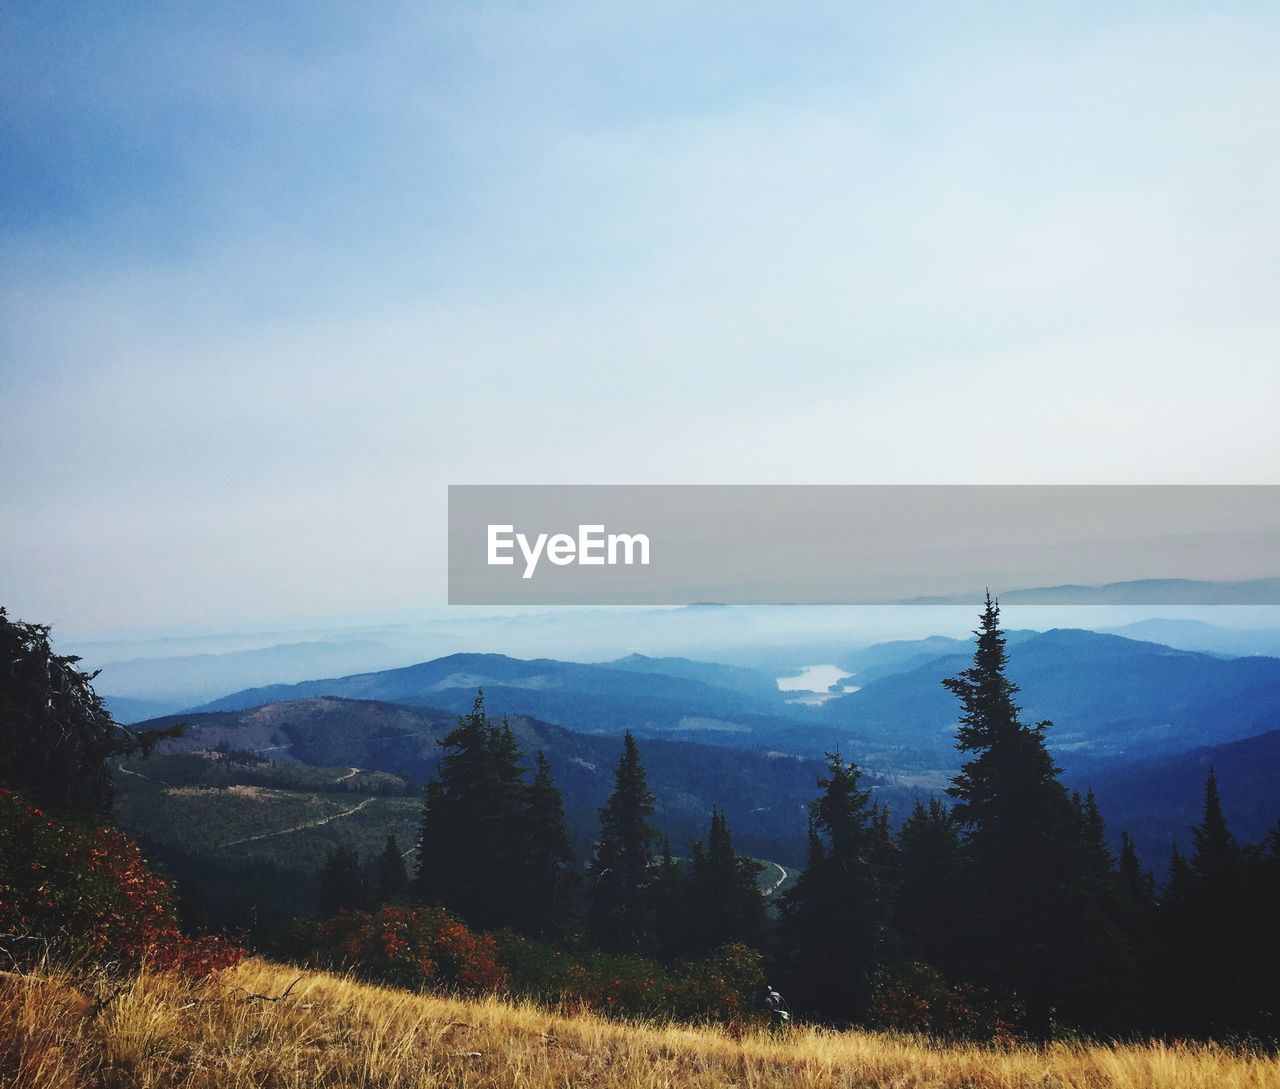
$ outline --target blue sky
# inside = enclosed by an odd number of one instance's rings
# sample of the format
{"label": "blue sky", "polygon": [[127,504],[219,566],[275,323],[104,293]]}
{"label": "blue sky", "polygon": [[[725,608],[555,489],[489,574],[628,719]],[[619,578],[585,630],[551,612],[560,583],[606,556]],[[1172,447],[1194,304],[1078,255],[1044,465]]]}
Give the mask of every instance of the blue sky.
{"label": "blue sky", "polygon": [[16,613],[82,631],[142,625],[217,626],[355,616],[443,601],[445,485],[452,482],[1276,482],[1280,225],[1280,10],[1273,5],[110,5],[15,4],[0,13],[3,236],[0,294],[0,598]]}

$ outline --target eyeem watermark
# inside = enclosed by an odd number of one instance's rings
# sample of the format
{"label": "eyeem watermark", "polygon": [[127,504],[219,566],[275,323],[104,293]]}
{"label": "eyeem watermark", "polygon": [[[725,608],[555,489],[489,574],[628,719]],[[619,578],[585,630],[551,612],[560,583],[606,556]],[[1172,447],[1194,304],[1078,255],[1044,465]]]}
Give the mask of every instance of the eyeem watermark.
{"label": "eyeem watermark", "polygon": [[517,546],[524,560],[523,579],[532,579],[542,557],[557,566],[583,565],[588,566],[650,564],[650,543],[647,534],[606,534],[604,524],[578,525],[576,537],[567,533],[539,533],[532,537],[524,533],[516,532],[513,524],[489,524],[487,528],[487,564],[491,566],[509,566],[515,563],[514,551]]}
{"label": "eyeem watermark", "polygon": [[974,603],[989,588],[1009,602],[1083,604],[1280,605],[1280,485],[1218,486],[1057,485],[1053,486],[455,485],[449,487],[449,602],[458,605],[570,605],[807,604]]}

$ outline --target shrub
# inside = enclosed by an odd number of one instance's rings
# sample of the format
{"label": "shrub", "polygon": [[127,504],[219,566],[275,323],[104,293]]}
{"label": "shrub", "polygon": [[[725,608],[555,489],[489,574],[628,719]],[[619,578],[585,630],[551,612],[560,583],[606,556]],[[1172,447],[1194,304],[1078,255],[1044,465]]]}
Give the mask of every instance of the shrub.
{"label": "shrub", "polygon": [[475,993],[504,992],[550,1004],[595,1011],[610,1016],[740,1023],[749,1017],[764,983],[760,954],[742,945],[728,945],[706,959],[668,966],[642,957],[591,952],[566,952],[506,930],[495,935],[477,933],[440,908],[415,908],[387,905],[375,913],[343,910],[327,920],[298,923],[293,934],[296,951],[318,966],[350,971],[367,980],[409,988],[444,987]]}
{"label": "shrub", "polygon": [[136,843],[116,829],[70,823],[29,804],[9,789],[0,787],[0,933],[11,955],[20,960],[50,953],[98,963],[113,962],[130,969],[145,962],[153,967],[200,976],[239,961],[245,951],[219,937],[187,938],[179,929],[171,884],[148,869]]}
{"label": "shrub", "polygon": [[743,945],[727,945],[702,960],[668,965],[642,957],[591,952],[565,952],[505,931],[498,936],[501,958],[510,975],[510,991],[545,1002],[587,1009],[613,1016],[694,1021],[740,1022],[750,1017],[764,983],[761,954]]}
{"label": "shrub", "polygon": [[415,989],[430,985],[454,987],[471,993],[494,992],[506,985],[506,970],[499,964],[496,941],[491,935],[475,933],[440,908],[410,908],[385,904],[375,915],[365,911],[342,910],[327,920],[302,922],[295,928],[295,941],[307,955],[325,967],[350,969],[364,978]]}
{"label": "shrub", "polygon": [[986,992],[969,984],[950,985],[937,970],[927,964],[911,962],[880,974],[875,978],[871,1010],[871,1021],[876,1027],[949,1039],[1003,1040],[1009,1038],[1021,1012],[1017,1009],[998,1002]]}

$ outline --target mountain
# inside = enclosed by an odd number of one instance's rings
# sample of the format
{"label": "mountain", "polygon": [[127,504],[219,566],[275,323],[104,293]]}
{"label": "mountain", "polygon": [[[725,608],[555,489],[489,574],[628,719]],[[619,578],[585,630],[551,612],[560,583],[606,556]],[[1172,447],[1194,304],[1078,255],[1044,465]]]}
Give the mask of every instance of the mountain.
{"label": "mountain", "polygon": [[638,654],[631,655],[603,664],[609,669],[684,678],[726,689],[759,699],[768,704],[778,704],[780,696],[776,678],[764,671],[738,666],[673,657],[654,658]]}
{"label": "mountain", "polygon": [[[909,672],[944,657],[973,656],[974,639],[961,639],[942,636],[932,636],[921,639],[888,641],[879,643],[841,655],[835,663],[852,675],[849,683],[864,686],[872,681],[895,674]],[[1005,633],[1007,646],[1011,648],[1040,633],[1032,631],[1015,630]]]}
{"label": "mountain", "polygon": [[[763,745],[816,755],[848,741],[847,733],[803,718],[763,676],[744,669],[676,659],[624,658],[621,663],[585,664],[543,659],[523,660],[496,654],[457,654],[400,669],[245,690],[206,704],[201,711],[237,710],[269,703],[327,696],[429,706],[462,713],[471,707],[477,688],[483,688],[490,714],[526,715],[582,732],[617,734],[628,728],[642,737],[675,737],[713,744],[739,746]],[[664,665],[676,673],[660,672]]]}
{"label": "mountain", "polygon": [[1161,643],[1172,647],[1229,657],[1241,657],[1253,655],[1280,657],[1280,630],[1228,628],[1193,619],[1169,619],[1153,618],[1106,630],[1107,633],[1134,639]]}
{"label": "mountain", "polygon": [[[439,740],[456,725],[457,716],[444,710],[371,701],[324,697],[269,704],[243,710],[166,717],[141,724],[141,728],[159,728],[181,721],[187,725],[184,736],[164,743],[162,753],[241,752],[283,763],[379,770],[420,785],[434,771],[440,758]],[[762,750],[724,748],[681,741],[647,739],[640,748],[657,804],[656,822],[678,846],[704,834],[712,805],[725,807],[741,850],[787,863],[799,861],[804,852],[807,804],[815,795],[820,761]],[[581,848],[587,849],[595,832],[597,811],[613,789],[613,772],[622,748],[616,736],[585,735],[523,715],[509,718],[517,741],[530,759],[538,749],[547,753],[565,797],[571,828]]]}
{"label": "mountain", "polygon": [[1173,841],[1188,855],[1193,849],[1189,828],[1201,821],[1206,777],[1211,767],[1217,775],[1227,822],[1240,843],[1258,843],[1280,822],[1280,728],[1252,737],[1125,766],[1094,769],[1067,777],[1082,791],[1092,786],[1114,839],[1124,829],[1134,838],[1144,862],[1161,874],[1165,871]]}
{"label": "mountain", "polygon": [[[1047,741],[1062,763],[1078,758],[1134,759],[1165,754],[1260,734],[1280,725],[1280,659],[1261,657],[1227,659],[1114,636],[1073,629],[1056,629],[1011,640],[1008,675],[1022,687],[1019,699],[1028,721],[1053,720]],[[901,766],[941,761],[941,767],[954,768],[960,760],[953,747],[957,704],[939,682],[969,666],[969,651],[945,655],[908,670],[873,679],[855,693],[830,700],[817,713],[832,728],[843,727],[869,747],[877,742],[890,747]]]}
{"label": "mountain", "polygon": [[[1001,590],[998,595],[1002,605],[1056,604],[1061,605],[1238,605],[1251,606],[1280,604],[1280,576],[1250,580],[1218,581],[1183,579],[1143,579],[1096,585],[1065,584],[1056,586]],[[984,592],[972,592],[916,598],[906,604],[979,604],[984,596]]]}
{"label": "mountain", "polygon": [[410,663],[416,657],[409,652],[367,639],[343,642],[301,642],[225,652],[108,661],[100,666],[96,685],[119,721],[127,722],[164,713],[169,713],[250,685],[298,681],[324,674],[389,668]]}
{"label": "mountain", "polygon": [[[814,756],[838,749],[879,772],[925,773],[956,768],[960,759],[953,746],[957,704],[939,682],[969,666],[972,645],[965,640],[937,638],[884,643],[840,656],[858,690],[811,709],[789,704],[764,672],[685,659],[634,656],[603,664],[517,659],[495,654],[459,654],[394,670],[246,690],[207,704],[203,710],[236,710],[269,703],[328,696],[432,707],[460,713],[469,708],[477,688],[483,687],[491,713],[521,715],[589,734],[617,734],[630,727],[639,737],[691,740],[718,746],[768,748]],[[1009,675],[1022,687],[1021,700],[1029,720],[1052,719],[1049,745],[1063,763],[1163,755],[1259,734],[1280,725],[1280,659],[1259,656],[1231,659],[1081,629],[1054,629],[1047,632],[1011,631]]]}

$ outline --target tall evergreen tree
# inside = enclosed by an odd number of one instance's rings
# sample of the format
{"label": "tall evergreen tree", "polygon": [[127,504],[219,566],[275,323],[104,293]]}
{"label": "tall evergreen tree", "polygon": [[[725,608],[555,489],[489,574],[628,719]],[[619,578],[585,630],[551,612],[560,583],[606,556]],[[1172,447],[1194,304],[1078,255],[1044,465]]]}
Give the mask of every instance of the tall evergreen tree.
{"label": "tall evergreen tree", "polygon": [[410,886],[406,864],[395,834],[387,835],[386,842],[378,863],[379,896],[384,903],[398,904],[407,899]]}
{"label": "tall evergreen tree", "polygon": [[691,953],[705,953],[729,943],[758,945],[763,937],[766,917],[758,880],[762,867],[753,860],[736,855],[724,810],[713,808],[705,849],[696,843],[689,881],[687,931]]}
{"label": "tall evergreen tree", "polygon": [[918,800],[912,813],[903,823],[898,836],[898,887],[895,905],[895,920],[909,958],[928,962],[949,975],[955,975],[957,955],[962,943],[956,908],[960,898],[961,849],[958,824],[947,806],[936,798],[931,798],[927,807]]}
{"label": "tall evergreen tree", "polygon": [[656,831],[649,822],[655,806],[634,736],[628,731],[624,735],[623,752],[615,773],[615,790],[600,812],[600,831],[589,873],[589,926],[598,944],[607,951],[634,953],[647,949],[651,939],[651,904],[649,894]]}
{"label": "tall evergreen tree", "polygon": [[457,727],[438,743],[445,749],[436,777],[426,785],[418,844],[417,896],[426,903],[438,903],[481,930],[519,924],[522,916],[527,838],[527,796],[520,752],[508,723],[495,723],[485,714],[483,692],[478,693],[471,713],[460,718]]}
{"label": "tall evergreen tree", "polygon": [[79,657],[53,653],[49,626],[10,620],[4,607],[0,605],[0,783],[22,792],[27,801],[77,817],[103,819],[110,809],[114,791],[110,760],[135,753],[148,754],[159,741],[182,734],[181,725],[160,730],[137,732],[116,723],[91,684],[96,675],[75,669]]}
{"label": "tall evergreen tree", "polygon": [[1105,1034],[1138,1024],[1144,979],[1123,925],[1125,916],[1115,859],[1108,844],[1104,822],[1091,789],[1082,799],[1077,792],[1072,796],[1076,829],[1076,852],[1064,901],[1070,913],[1058,938],[1063,969],[1061,992],[1055,996],[1059,1016],[1073,1026]]}
{"label": "tall evergreen tree", "polygon": [[1049,723],[1023,724],[1015,698],[1018,688],[1006,675],[1008,659],[997,605],[988,594],[980,624],[972,667],[942,682],[962,703],[956,748],[970,755],[949,789],[956,817],[966,829],[967,893],[963,908],[968,936],[966,975],[1024,1004],[1029,1031],[1043,1035],[1049,1031],[1053,1007],[1067,987],[1071,966],[1063,933],[1072,927],[1071,882],[1075,871],[1078,820],[1044,740]]}
{"label": "tall evergreen tree", "polygon": [[687,875],[674,858],[669,838],[663,834],[659,860],[653,872],[650,890],[650,898],[653,911],[653,950],[660,959],[671,960],[685,953],[689,945],[689,883]]}
{"label": "tall evergreen tree", "polygon": [[837,754],[827,755],[827,776],[817,779],[821,794],[810,806],[809,858],[805,869],[781,902],[779,966],[797,1007],[836,1022],[855,1022],[866,1015],[871,1000],[872,977],[884,958],[890,907],[873,862],[874,840],[870,825],[869,794],[859,785],[860,769]]}
{"label": "tall evergreen tree", "polygon": [[527,882],[524,894],[526,908],[525,929],[533,936],[546,941],[567,934],[573,913],[573,892],[579,878],[572,868],[576,857],[566,824],[562,793],[555,782],[550,762],[540,750],[537,754],[535,777],[528,793],[527,844]]}
{"label": "tall evergreen tree", "polygon": [[321,918],[328,918],[344,910],[361,910],[369,907],[369,892],[368,883],[355,849],[346,845],[333,848],[328,852],[320,877],[319,896],[319,913]]}
{"label": "tall evergreen tree", "polygon": [[1198,1036],[1239,1031],[1252,1020],[1251,989],[1244,985],[1258,952],[1248,936],[1251,929],[1250,892],[1244,880],[1244,856],[1227,824],[1215,774],[1211,768],[1206,779],[1201,823],[1191,829],[1194,849],[1189,862],[1171,877],[1180,884],[1170,915],[1170,945],[1166,955],[1177,958],[1179,969],[1170,980],[1174,1023],[1182,1030]]}
{"label": "tall evergreen tree", "polygon": [[1192,829],[1194,852],[1190,861],[1191,869],[1205,884],[1207,889],[1229,895],[1235,891],[1232,886],[1237,882],[1241,858],[1240,849],[1227,825],[1214,769],[1210,768],[1207,776],[1201,823]]}

